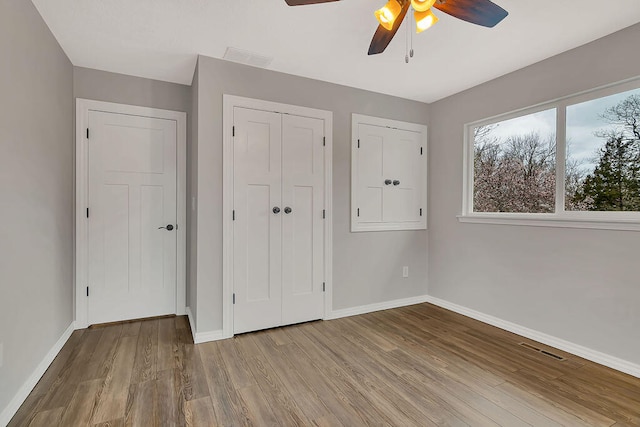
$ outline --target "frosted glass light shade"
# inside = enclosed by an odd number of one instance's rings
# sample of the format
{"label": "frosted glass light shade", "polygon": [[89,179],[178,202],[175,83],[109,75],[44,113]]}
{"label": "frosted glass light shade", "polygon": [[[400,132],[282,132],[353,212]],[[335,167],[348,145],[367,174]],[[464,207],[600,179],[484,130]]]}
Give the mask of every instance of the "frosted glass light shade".
{"label": "frosted glass light shade", "polygon": [[436,0],[411,0],[411,4],[414,10],[418,12],[425,12],[431,8],[435,3]]}
{"label": "frosted glass light shade", "polygon": [[420,33],[426,30],[435,24],[439,19],[430,9],[425,12],[421,12],[415,11],[414,14],[416,25],[416,32]]}
{"label": "frosted glass light shade", "polygon": [[402,11],[402,7],[397,0],[389,0],[387,4],[379,10],[375,11],[375,15],[380,24],[386,29],[390,31],[393,27],[395,21]]}

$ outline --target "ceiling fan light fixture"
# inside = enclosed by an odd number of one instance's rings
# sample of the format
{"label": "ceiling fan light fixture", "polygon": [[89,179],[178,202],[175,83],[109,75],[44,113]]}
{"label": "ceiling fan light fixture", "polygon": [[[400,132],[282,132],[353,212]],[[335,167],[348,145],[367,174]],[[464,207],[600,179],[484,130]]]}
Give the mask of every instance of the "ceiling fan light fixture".
{"label": "ceiling fan light fixture", "polygon": [[397,0],[389,0],[387,4],[379,10],[375,11],[375,15],[380,24],[386,29],[390,31],[392,30],[395,21],[402,11],[402,7]]}
{"label": "ceiling fan light fixture", "polygon": [[435,4],[436,0],[411,0],[411,5],[415,11],[420,12],[425,12],[428,10]]}
{"label": "ceiling fan light fixture", "polygon": [[414,16],[416,24],[416,32],[420,33],[428,29],[438,22],[439,18],[430,10],[423,12],[414,11]]}

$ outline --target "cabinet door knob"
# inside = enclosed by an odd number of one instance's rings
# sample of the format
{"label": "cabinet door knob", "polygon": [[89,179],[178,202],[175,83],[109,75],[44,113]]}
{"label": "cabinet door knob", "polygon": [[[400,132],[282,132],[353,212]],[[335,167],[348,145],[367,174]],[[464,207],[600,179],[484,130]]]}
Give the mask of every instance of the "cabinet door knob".
{"label": "cabinet door knob", "polygon": [[388,179],[387,179],[384,181],[385,185],[388,185],[392,184],[392,180]]}
{"label": "cabinet door knob", "polygon": [[284,211],[286,215],[287,214],[290,214],[292,211],[293,210],[289,207],[285,207]]}
{"label": "cabinet door knob", "polygon": [[277,207],[274,207],[272,211],[273,211],[274,214],[278,214],[280,212],[280,208],[276,206]]}
{"label": "cabinet door knob", "polygon": [[394,186],[396,186],[400,184],[400,181],[398,180],[394,180],[393,183]]}

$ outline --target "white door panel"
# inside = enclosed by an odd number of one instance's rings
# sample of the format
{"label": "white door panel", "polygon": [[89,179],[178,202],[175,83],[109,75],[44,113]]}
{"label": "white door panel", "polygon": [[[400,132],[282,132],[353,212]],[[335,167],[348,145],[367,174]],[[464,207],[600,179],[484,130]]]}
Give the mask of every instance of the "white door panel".
{"label": "white door panel", "polygon": [[235,300],[234,311],[234,332],[239,333],[277,326],[281,324],[282,291],[281,286],[281,254],[282,213],[274,214],[273,207],[281,207],[281,123],[280,114],[239,108],[234,108],[234,119],[236,136],[234,140],[234,264],[233,268]]}
{"label": "white door panel", "polygon": [[283,325],[319,319],[323,317],[323,237],[324,225],[322,215],[324,191],[324,161],[323,138],[324,124],[322,120],[289,115],[283,115],[282,120],[283,124],[282,147],[282,190],[283,206],[291,208],[291,212],[283,214],[282,247],[282,259]]}
{"label": "white door panel", "polygon": [[[387,136],[387,142],[384,147],[383,155],[385,160],[385,175],[391,177],[394,183],[386,187],[385,200],[383,206],[384,213],[383,220],[389,222],[420,222],[419,210],[421,203],[419,185],[421,170],[420,163],[420,134],[413,132],[395,129],[385,129]],[[395,185],[396,181],[400,184]]]}
{"label": "white door panel", "polygon": [[176,313],[176,251],[177,233],[158,228],[176,223],[176,152],[177,138],[175,121],[92,111],[88,114],[91,133],[88,164],[89,176],[88,197],[90,212],[88,227],[88,280],[89,292],[88,319],[91,324]]}
{"label": "white door panel", "polygon": [[361,201],[358,206],[360,222],[379,222],[383,220],[383,202],[385,195],[385,177],[385,165],[383,162],[383,155],[385,135],[385,129],[375,126],[360,124],[360,144],[358,161],[359,175],[359,192],[362,196]]}

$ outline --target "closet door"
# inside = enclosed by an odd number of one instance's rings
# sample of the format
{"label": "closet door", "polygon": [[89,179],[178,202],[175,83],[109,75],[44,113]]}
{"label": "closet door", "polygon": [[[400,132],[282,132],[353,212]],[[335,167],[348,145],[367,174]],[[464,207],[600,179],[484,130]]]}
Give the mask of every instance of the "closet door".
{"label": "closet door", "polygon": [[324,177],[324,153],[323,144],[324,124],[322,120],[283,114],[282,151],[282,201],[283,206],[282,227],[282,324],[290,324],[313,320],[322,318],[324,305],[323,296],[323,238],[324,224],[323,219]]}
{"label": "closet door", "polygon": [[235,135],[234,140],[234,211],[235,219],[233,223],[233,275],[235,299],[234,312],[234,334],[282,325],[282,245],[281,176],[282,164],[281,142],[282,138],[281,123],[281,114],[235,107],[234,112]]}

